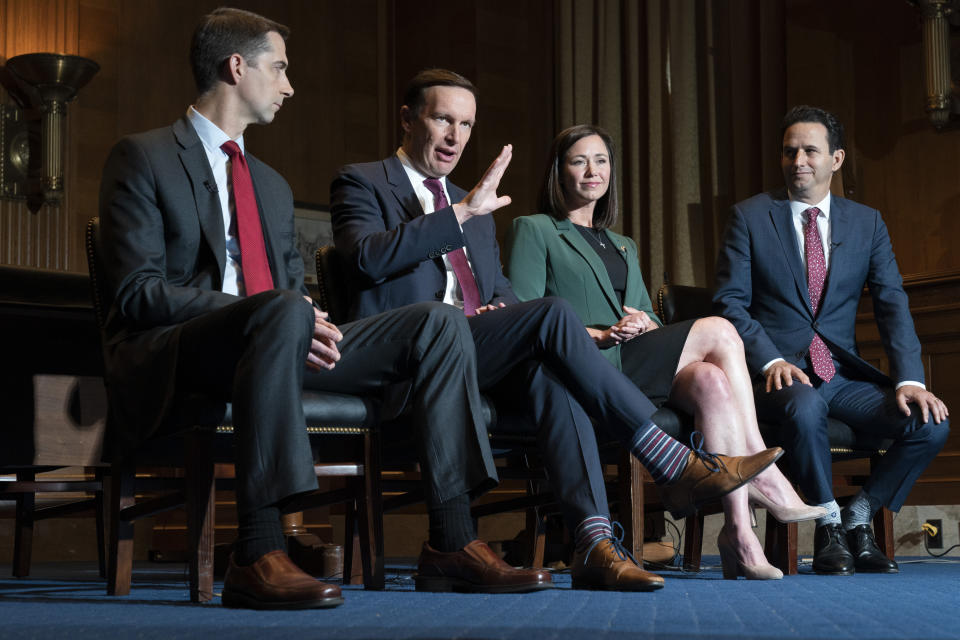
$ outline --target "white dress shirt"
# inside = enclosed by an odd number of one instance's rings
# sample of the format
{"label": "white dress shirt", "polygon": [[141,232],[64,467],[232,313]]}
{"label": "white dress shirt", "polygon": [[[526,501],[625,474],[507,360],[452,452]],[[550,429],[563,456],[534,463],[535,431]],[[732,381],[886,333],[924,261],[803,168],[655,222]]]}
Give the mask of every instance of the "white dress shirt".
{"label": "white dress shirt", "polygon": [[[237,295],[244,295],[244,290],[240,260],[240,251],[236,228],[235,203],[230,196],[232,192],[230,182],[231,176],[229,156],[219,147],[232,138],[200,113],[191,105],[187,112],[187,117],[200,138],[213,174],[220,204],[225,236],[225,266],[222,287],[222,292]],[[242,134],[236,141],[241,151],[245,152]]]}
{"label": "white dress shirt", "polygon": [[[433,193],[425,186],[424,181],[428,177],[417,170],[412,164],[407,154],[399,147],[396,155],[401,162],[425,215],[429,215],[435,211]],[[462,309],[464,305],[462,291],[448,257],[445,253],[442,257],[446,271],[446,281],[443,302]],[[452,204],[447,187],[447,177],[442,177],[440,181],[448,203]],[[464,246],[463,248],[472,271],[472,264]]]}
{"label": "white dress shirt", "polygon": [[[812,207],[818,208],[820,212],[817,218],[817,222],[822,244],[828,281],[829,277],[830,258],[832,249],[831,238],[831,226],[830,219],[831,195],[828,191],[827,196],[820,202],[814,205],[796,201],[790,200],[792,219],[801,258],[806,273],[805,231],[808,217],[805,212]],[[897,383],[896,388],[906,385],[914,385],[926,389],[925,385],[919,382],[910,380]],[[762,372],[766,372],[768,368],[777,362],[784,361],[784,358],[776,358],[762,366]]]}

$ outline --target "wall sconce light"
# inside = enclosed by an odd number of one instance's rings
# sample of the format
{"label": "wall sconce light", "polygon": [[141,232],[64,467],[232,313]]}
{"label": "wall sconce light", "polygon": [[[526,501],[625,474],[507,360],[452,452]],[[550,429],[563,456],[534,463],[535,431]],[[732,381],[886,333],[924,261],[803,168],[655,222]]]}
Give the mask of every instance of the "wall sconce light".
{"label": "wall sconce light", "polygon": [[960,115],[960,99],[952,81],[951,68],[951,41],[950,26],[960,26],[960,2],[956,0],[911,0],[919,9],[922,20],[922,36],[925,100],[925,109],[932,124],[938,129],[947,125],[955,116]]}
{"label": "wall sconce light", "polygon": [[[2,117],[0,121],[0,197],[19,199],[26,199],[29,210],[36,212],[44,202],[59,202],[64,194],[63,161],[65,141],[64,131],[67,102],[75,98],[77,91],[88,83],[100,68],[96,62],[79,56],[45,53],[34,53],[15,56],[7,60],[0,81],[17,104],[13,106],[2,105]],[[35,115],[31,118],[30,110],[40,113],[39,123]]]}

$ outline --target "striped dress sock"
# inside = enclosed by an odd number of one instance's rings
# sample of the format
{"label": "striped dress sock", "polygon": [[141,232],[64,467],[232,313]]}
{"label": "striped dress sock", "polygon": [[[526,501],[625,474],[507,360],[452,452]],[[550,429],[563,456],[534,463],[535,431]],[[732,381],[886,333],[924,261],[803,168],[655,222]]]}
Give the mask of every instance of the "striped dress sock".
{"label": "striped dress sock", "polygon": [[637,430],[630,447],[631,453],[636,456],[652,476],[656,484],[667,484],[677,479],[685,469],[690,449],[664,432],[652,422],[648,420]]}
{"label": "striped dress sock", "polygon": [[595,515],[586,518],[578,525],[574,534],[575,549],[579,553],[583,553],[593,544],[597,541],[606,538],[610,538],[613,536],[611,523],[608,517],[601,515]]}

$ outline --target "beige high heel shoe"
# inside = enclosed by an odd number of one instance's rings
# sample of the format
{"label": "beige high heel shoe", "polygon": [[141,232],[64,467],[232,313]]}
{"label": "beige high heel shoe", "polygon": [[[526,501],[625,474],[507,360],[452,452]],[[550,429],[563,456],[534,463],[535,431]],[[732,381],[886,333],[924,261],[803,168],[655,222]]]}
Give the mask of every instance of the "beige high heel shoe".
{"label": "beige high heel shoe", "polygon": [[744,576],[749,580],[782,580],[783,574],[781,570],[767,563],[756,565],[746,565],[740,561],[735,549],[728,539],[726,532],[726,527],[722,527],[718,536],[717,543],[721,558],[723,578],[729,580],[736,580],[740,575]]}
{"label": "beige high heel shoe", "polygon": [[791,523],[819,518],[827,515],[827,509],[817,506],[805,505],[801,507],[790,507],[775,503],[751,483],[748,486],[748,500],[750,505],[763,508],[781,523]]}

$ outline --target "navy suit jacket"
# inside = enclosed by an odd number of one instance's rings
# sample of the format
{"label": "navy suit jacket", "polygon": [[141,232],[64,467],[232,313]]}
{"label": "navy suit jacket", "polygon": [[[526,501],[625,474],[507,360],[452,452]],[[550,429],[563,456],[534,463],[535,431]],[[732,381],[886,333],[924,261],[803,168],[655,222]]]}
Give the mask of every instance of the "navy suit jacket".
{"label": "navy suit jacket", "polygon": [[[173,409],[180,324],[240,299],[221,291],[225,264],[225,234],[219,197],[203,145],[186,117],[167,127],[125,137],[114,146],[104,168],[100,191],[101,257],[104,273],[98,274],[106,291],[104,341],[104,355],[112,408],[124,431],[116,434],[121,448],[128,448],[162,426]],[[303,262],[294,245],[293,194],[283,177],[248,153],[247,159],[259,209],[268,259],[276,288],[294,290],[308,296],[303,280]]]}
{"label": "navy suit jacket", "polygon": [[[752,373],[758,373],[763,365],[779,356],[803,369],[813,333],[819,334],[839,362],[860,373],[863,378],[886,384],[908,380],[924,382],[921,350],[886,227],[878,211],[846,199],[831,195],[831,251],[824,295],[816,318],[810,305],[804,263],[800,253],[786,192],[759,194],[734,206],[718,259],[716,292],[713,299],[717,311],[735,325],[745,344],[747,362]],[[882,341],[891,363],[890,378],[860,358],[855,341],[855,324],[858,305],[864,285],[869,287]]]}
{"label": "navy suit jacket", "polygon": [[[502,271],[494,221],[491,215],[478,216],[467,221],[461,230],[451,205],[426,216],[401,162],[395,155],[382,161],[344,166],[331,185],[331,211],[336,250],[346,259],[351,285],[350,321],[406,305],[428,301],[442,301],[446,285],[446,273],[442,255],[465,245],[483,303],[516,303],[517,299]],[[447,187],[451,200],[456,204],[467,194],[448,181]]]}

